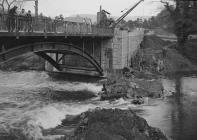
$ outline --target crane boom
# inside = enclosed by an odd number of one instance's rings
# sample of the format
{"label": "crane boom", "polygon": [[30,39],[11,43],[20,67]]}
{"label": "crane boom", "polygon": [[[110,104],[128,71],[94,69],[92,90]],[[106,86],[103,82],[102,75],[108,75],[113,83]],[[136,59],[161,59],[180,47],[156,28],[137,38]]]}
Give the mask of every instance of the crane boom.
{"label": "crane boom", "polygon": [[125,13],[120,17],[116,20],[112,26],[113,28],[123,20],[128,14],[132,11],[143,1],[145,0],[141,0],[138,2]]}

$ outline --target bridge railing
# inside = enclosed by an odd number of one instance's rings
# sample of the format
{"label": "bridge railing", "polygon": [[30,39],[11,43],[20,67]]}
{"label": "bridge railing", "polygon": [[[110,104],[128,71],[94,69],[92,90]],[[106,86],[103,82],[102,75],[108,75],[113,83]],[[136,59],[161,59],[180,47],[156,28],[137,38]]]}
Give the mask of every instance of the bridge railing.
{"label": "bridge railing", "polygon": [[8,23],[7,16],[5,15],[0,14],[0,29],[1,31],[5,30],[6,32]]}
{"label": "bridge railing", "polygon": [[113,30],[110,28],[98,27],[98,26],[85,23],[73,22],[68,21],[64,21],[56,20],[44,17],[31,17],[29,18],[25,16],[17,16],[19,15],[12,16],[5,14],[0,14],[0,32],[25,32],[31,32],[50,33],[62,33],[74,35],[86,34],[99,35],[104,36],[102,35],[112,36],[113,34]]}

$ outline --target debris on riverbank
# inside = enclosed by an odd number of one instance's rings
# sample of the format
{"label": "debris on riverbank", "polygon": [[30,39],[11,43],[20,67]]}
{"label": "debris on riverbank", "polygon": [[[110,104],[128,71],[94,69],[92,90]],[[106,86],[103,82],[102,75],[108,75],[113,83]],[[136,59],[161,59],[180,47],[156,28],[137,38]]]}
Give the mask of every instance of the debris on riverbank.
{"label": "debris on riverbank", "polygon": [[159,129],[155,128],[152,127],[147,124],[146,120],[142,118],[137,116],[134,112],[130,110],[110,109],[94,109],[96,110],[86,112],[81,114],[80,117],[81,118],[80,122],[77,127],[74,131],[74,134],[71,136],[65,136],[64,140],[117,140],[132,140],[130,139],[137,140],[167,140],[167,139],[164,135]]}
{"label": "debris on riverbank", "polygon": [[193,64],[190,60],[178,52],[175,48],[175,43],[174,45],[168,41],[165,41],[155,35],[149,35],[145,36],[144,40],[141,45],[141,47],[138,51],[136,56],[133,61],[134,61],[134,69],[136,69],[140,71],[154,73],[161,75],[164,75],[170,73],[174,73],[182,71],[182,72],[187,71],[195,71],[197,70],[197,66]]}
{"label": "debris on riverbank", "polygon": [[125,98],[125,94],[127,98],[134,98],[134,100],[136,96],[142,97],[146,97],[159,98],[164,96],[164,91],[162,83],[160,79],[166,75],[179,72],[181,71],[185,72],[190,71],[197,71],[197,66],[188,59],[181,54],[176,50],[171,42],[163,40],[155,35],[146,35],[141,45],[141,47],[133,59],[133,68],[123,68],[123,75],[117,76],[117,74],[112,74],[112,76],[109,76],[106,85],[106,90],[108,95],[108,99]]}
{"label": "debris on riverbank", "polygon": [[[110,77],[105,83],[104,82],[106,90],[104,95],[103,96],[101,92],[101,100],[111,100],[121,98],[131,98],[135,100],[137,100],[138,97],[140,97],[139,99],[146,97],[157,98],[164,96],[163,93],[163,88],[162,81],[158,78],[147,79],[145,78],[140,78],[133,76],[131,79],[129,76],[129,78],[122,75],[123,76],[116,76],[118,75]],[[139,101],[142,103],[144,102]]]}

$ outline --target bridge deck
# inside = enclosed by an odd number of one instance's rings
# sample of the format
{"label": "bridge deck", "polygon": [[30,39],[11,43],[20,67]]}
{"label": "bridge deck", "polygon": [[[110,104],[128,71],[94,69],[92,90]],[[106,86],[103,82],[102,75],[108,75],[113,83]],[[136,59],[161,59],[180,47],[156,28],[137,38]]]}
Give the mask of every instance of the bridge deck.
{"label": "bridge deck", "polygon": [[9,37],[22,36],[20,37],[27,36],[42,36],[46,37],[49,36],[58,36],[63,37],[61,36],[65,37],[72,36],[89,37],[113,37],[113,35],[111,34],[94,33],[69,33],[55,32],[57,33],[53,32],[49,32],[45,33],[40,31],[39,33],[39,31],[29,32],[8,32],[0,30],[0,37]]}
{"label": "bridge deck", "polygon": [[38,18],[33,17],[30,19],[26,17],[18,16],[14,16],[10,17],[9,15],[0,15],[0,36],[66,36],[82,36],[109,37],[113,37],[113,29],[109,28],[99,27],[95,25],[93,25],[89,23],[83,22],[84,23],[65,21],[55,20],[44,17],[36,17]]}

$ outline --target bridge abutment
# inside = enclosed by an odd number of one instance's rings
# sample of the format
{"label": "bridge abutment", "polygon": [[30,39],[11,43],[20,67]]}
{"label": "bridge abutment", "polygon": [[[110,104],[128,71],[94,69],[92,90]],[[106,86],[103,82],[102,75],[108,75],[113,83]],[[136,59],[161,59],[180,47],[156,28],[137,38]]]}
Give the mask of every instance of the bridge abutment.
{"label": "bridge abutment", "polygon": [[144,29],[140,28],[139,30],[139,28],[132,31],[125,30],[121,30],[117,28],[114,31],[114,36],[112,39],[104,40],[101,43],[101,65],[104,71],[104,72],[106,76],[108,72],[119,71],[123,69],[125,67],[129,67],[131,64],[132,59],[135,55],[140,46],[140,45],[144,38]]}

